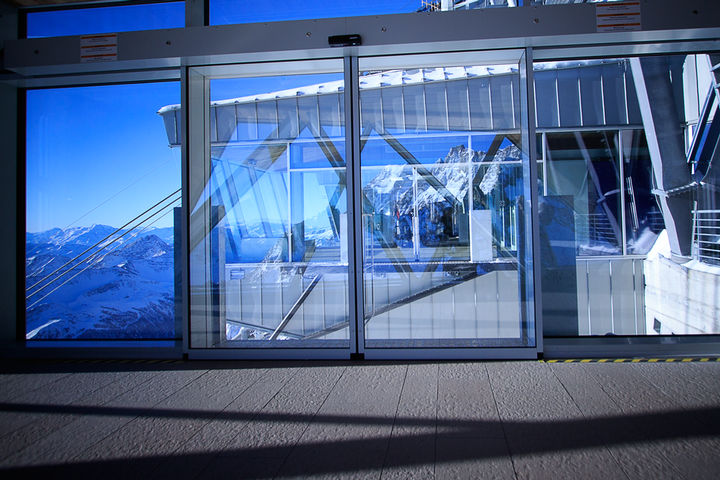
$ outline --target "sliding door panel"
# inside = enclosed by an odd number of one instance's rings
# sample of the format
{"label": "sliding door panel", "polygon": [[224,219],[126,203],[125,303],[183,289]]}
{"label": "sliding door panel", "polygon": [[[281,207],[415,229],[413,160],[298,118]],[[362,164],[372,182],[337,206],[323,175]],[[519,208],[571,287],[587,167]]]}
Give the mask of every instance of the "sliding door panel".
{"label": "sliding door panel", "polygon": [[363,267],[365,348],[534,347],[534,323],[528,321],[526,305],[528,273],[525,250],[529,233],[528,224],[529,173],[521,105],[520,53],[514,58],[474,63],[471,56],[465,62],[453,56],[400,59],[396,68],[389,59],[360,59],[360,124]]}
{"label": "sliding door panel", "polygon": [[196,182],[192,195],[190,253],[192,315],[191,319],[192,345],[196,348],[318,347],[349,348],[347,217],[345,130],[342,61],[295,69],[282,66],[244,71],[211,70],[204,75],[206,125],[203,182]]}

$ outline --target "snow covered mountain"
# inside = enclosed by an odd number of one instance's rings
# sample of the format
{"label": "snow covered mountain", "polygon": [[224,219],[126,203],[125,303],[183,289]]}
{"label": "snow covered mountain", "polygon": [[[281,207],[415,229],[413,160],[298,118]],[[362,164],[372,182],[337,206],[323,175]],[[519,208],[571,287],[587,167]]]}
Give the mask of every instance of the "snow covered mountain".
{"label": "snow covered mountain", "polygon": [[174,301],[174,262],[172,238],[172,228],[147,230],[135,237],[129,234],[98,253],[96,248],[84,253],[87,249],[114,232],[115,228],[104,225],[94,225],[90,227],[76,227],[63,230],[58,228],[26,235],[26,250],[27,338],[40,339],[175,338]]}
{"label": "snow covered mountain", "polygon": [[[452,148],[444,158],[440,158],[432,165],[418,168],[419,174],[416,203],[413,202],[413,181],[412,170],[406,165],[390,165],[383,168],[363,189],[366,196],[371,201],[376,212],[385,212],[394,215],[410,215],[416,205],[419,210],[434,204],[443,204],[453,197],[459,201],[466,198],[471,182],[471,171],[473,177],[482,163],[478,163],[484,156],[486,152],[474,151],[461,145]],[[510,145],[498,151],[493,158],[493,162],[483,175],[480,184],[481,191],[487,196],[496,187],[501,169],[499,162],[521,159],[521,152],[516,146]],[[429,182],[436,179],[444,188],[437,188]],[[423,172],[430,172],[430,176]]]}

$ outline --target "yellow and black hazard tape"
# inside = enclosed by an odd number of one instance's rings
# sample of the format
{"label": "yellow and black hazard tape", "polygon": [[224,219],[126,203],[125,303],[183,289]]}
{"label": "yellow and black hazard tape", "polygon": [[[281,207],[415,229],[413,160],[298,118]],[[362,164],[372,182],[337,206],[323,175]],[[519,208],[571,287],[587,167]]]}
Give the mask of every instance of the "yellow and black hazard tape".
{"label": "yellow and black hazard tape", "polygon": [[629,363],[694,363],[698,362],[702,363],[713,362],[720,362],[720,357],[669,357],[667,358],[604,358],[582,359],[545,359],[539,361],[546,363]]}

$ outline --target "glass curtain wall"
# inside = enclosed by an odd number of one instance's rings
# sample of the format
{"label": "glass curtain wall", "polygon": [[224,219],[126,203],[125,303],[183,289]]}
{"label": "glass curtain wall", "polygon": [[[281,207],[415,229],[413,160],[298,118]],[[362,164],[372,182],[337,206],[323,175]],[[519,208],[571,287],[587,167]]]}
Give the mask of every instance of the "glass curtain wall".
{"label": "glass curtain wall", "polygon": [[349,347],[347,216],[344,107],[342,62],[329,62],[337,73],[323,73],[206,79],[210,102],[204,106],[209,116],[204,180],[193,182],[191,190],[190,268],[191,290],[191,347]]}
{"label": "glass curtain wall", "polygon": [[182,28],[185,24],[185,2],[180,0],[175,2],[166,2],[126,5],[100,6],[87,8],[53,9],[45,11],[31,11],[26,14],[27,38],[32,38],[106,33],[171,28]]}
{"label": "glass curtain wall", "polygon": [[308,19],[347,17],[422,12],[432,12],[444,10],[461,10],[481,8],[514,7],[523,4],[523,0],[452,0],[448,2],[437,0],[398,0],[391,2],[380,0],[365,0],[361,1],[349,0],[285,0],[281,2],[244,2],[240,7],[235,0],[209,0],[210,25],[242,23],[252,23]]}
{"label": "glass curtain wall", "polygon": [[535,69],[540,155],[540,243],[543,284],[544,333],[548,336],[579,336],[682,334],[720,334],[720,297],[715,286],[720,285],[720,272],[705,252],[717,246],[720,221],[717,208],[716,174],[711,163],[718,142],[717,99],[711,67],[718,63],[715,55],[675,55],[669,56],[537,63]]}
{"label": "glass curtain wall", "polygon": [[361,61],[360,98],[362,225],[365,347],[534,346],[534,325],[525,314],[525,285],[531,275],[526,262],[529,211],[524,207],[529,195],[529,175],[522,123],[520,64],[421,65],[397,69],[374,69]]}
{"label": "glass curtain wall", "polygon": [[181,336],[179,300],[180,200],[180,157],[178,149],[170,149],[162,118],[156,114],[161,106],[180,101],[180,86],[178,82],[153,83],[30,90],[26,91],[26,229],[25,260],[26,336],[27,340],[110,339],[175,339]]}

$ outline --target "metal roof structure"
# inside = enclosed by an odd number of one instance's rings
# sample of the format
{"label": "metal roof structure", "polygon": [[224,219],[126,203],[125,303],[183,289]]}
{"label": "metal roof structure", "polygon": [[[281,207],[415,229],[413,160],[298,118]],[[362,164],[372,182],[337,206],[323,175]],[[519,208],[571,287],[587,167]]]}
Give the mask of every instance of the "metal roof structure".
{"label": "metal roof structure", "polygon": [[[510,131],[519,129],[519,101],[506,101],[517,99],[519,75],[516,67],[506,65],[447,67],[369,72],[360,77],[362,124],[372,124],[375,130],[414,133],[421,131]],[[576,62],[551,62],[537,65],[535,75],[536,102],[537,128],[620,127],[643,125],[637,102],[630,68],[626,59],[612,59]],[[296,88],[211,102],[211,140],[213,144],[276,139],[295,139],[299,133],[298,126],[304,119],[317,129],[331,130],[343,124],[342,105],[343,82],[339,80]],[[170,146],[179,146],[179,105],[168,105],[157,111],[164,119]],[[507,107],[508,103],[516,105],[512,110]]]}

